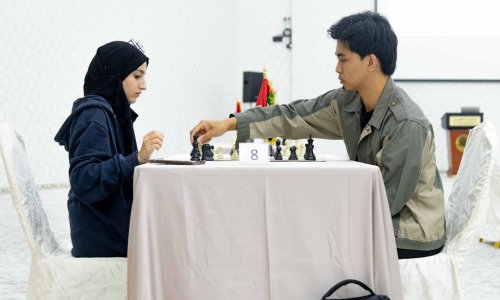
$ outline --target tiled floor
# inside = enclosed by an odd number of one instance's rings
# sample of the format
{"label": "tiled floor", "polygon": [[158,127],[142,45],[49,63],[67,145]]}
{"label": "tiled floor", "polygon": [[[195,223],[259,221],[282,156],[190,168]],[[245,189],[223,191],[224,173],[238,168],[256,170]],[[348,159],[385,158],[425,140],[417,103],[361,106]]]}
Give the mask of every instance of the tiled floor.
{"label": "tiled floor", "polygon": [[[0,194],[0,299],[25,299],[30,261],[30,253],[10,198],[10,194]],[[490,245],[478,243],[476,238],[472,243],[471,250],[464,269],[463,283],[466,299],[474,300],[478,299],[500,299],[500,281],[498,277],[500,269],[500,250],[496,250]],[[41,190],[40,195],[52,229],[59,240],[70,248],[69,235],[69,228],[66,205],[67,189]],[[445,185],[445,195],[449,194],[454,180],[443,175],[443,181]]]}

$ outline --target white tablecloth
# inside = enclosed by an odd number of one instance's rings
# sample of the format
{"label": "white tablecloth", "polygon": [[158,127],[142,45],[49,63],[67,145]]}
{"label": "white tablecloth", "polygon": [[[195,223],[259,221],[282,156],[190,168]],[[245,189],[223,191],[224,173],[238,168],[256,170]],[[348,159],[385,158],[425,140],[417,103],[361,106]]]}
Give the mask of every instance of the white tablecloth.
{"label": "white tablecloth", "polygon": [[[197,166],[183,166],[148,164],[136,167],[134,179],[134,201],[131,219],[128,252],[128,299],[212,299],[216,300],[253,299],[301,300],[320,299],[331,286],[344,279],[353,278],[364,282],[377,293],[389,295],[392,299],[401,299],[401,285],[393,229],[382,177],[377,167],[345,160],[323,162],[274,162],[268,165],[241,165],[237,162],[210,162]],[[363,290],[349,285],[338,295],[357,296],[365,294]]]}

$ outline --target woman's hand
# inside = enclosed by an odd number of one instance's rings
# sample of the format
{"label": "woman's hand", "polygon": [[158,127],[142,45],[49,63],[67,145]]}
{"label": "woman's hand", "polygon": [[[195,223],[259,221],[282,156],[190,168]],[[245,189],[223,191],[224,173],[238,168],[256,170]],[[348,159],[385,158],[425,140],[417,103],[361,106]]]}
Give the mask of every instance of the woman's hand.
{"label": "woman's hand", "polygon": [[138,160],[140,164],[144,164],[144,163],[148,162],[154,150],[159,150],[162,146],[164,137],[162,133],[158,131],[153,130],[149,132],[143,137],[143,142],[140,150],[138,153]]}

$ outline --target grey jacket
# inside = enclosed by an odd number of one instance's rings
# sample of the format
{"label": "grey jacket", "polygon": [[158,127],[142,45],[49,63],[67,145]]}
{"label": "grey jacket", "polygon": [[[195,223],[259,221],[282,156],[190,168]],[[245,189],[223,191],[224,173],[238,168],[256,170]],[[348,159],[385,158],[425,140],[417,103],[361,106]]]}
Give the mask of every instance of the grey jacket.
{"label": "grey jacket", "polygon": [[435,155],[434,136],[432,126],[420,109],[401,88],[396,85],[393,80],[389,79],[367,125],[361,130],[359,120],[362,104],[360,96],[356,93],[340,89],[333,90],[313,99],[295,101],[287,105],[275,105],[264,108],[258,107],[234,115],[237,119],[237,141],[241,142],[251,138],[283,137],[290,139],[304,139],[308,137],[330,139],[343,139],[350,159],[378,166],[383,176],[391,213],[398,248],[417,250],[434,250],[444,245],[445,238],[444,197],[441,179],[436,166]]}

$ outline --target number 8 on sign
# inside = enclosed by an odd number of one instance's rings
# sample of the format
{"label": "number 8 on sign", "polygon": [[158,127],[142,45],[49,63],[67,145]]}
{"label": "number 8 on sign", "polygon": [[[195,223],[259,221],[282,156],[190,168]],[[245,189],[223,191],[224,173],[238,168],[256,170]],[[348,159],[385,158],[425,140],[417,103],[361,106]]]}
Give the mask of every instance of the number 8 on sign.
{"label": "number 8 on sign", "polygon": [[268,156],[269,149],[269,145],[265,143],[239,143],[239,160],[240,164],[269,164],[269,154]]}
{"label": "number 8 on sign", "polygon": [[257,153],[258,155],[258,150],[256,149],[252,149],[251,152],[251,159],[254,160],[258,160],[258,156]]}

